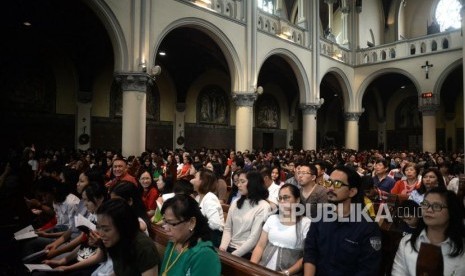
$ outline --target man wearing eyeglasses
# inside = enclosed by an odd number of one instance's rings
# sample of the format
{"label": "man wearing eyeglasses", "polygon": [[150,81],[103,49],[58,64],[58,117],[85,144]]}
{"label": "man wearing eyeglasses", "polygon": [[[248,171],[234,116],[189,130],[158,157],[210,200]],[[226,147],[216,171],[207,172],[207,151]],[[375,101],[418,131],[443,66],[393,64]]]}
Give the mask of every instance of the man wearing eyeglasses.
{"label": "man wearing eyeglasses", "polygon": [[315,218],[318,213],[319,204],[326,203],[327,201],[327,190],[323,186],[316,184],[317,173],[317,169],[314,164],[303,163],[297,173],[297,179],[300,186],[301,198],[301,203],[305,204],[306,216],[310,218]]}
{"label": "man wearing eyeglasses", "polygon": [[355,170],[348,167],[341,166],[335,168],[324,185],[327,189],[327,199],[332,205],[327,207],[336,208],[337,219],[328,220],[324,215],[321,220],[313,221],[306,238],[304,250],[304,276],[319,275],[378,275],[381,259],[381,235],[377,222],[367,221],[365,216],[357,216],[352,220],[347,220],[351,215],[351,204],[363,204],[363,194],[360,188],[361,178]]}

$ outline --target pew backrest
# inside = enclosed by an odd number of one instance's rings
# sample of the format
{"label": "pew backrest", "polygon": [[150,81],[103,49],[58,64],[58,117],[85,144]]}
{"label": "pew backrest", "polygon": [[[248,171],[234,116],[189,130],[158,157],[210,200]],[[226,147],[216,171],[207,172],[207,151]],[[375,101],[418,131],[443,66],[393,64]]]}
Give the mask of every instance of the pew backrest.
{"label": "pew backrest", "polygon": [[[251,276],[249,275],[258,276],[277,276],[282,274],[259,265],[237,256],[231,254],[227,252],[221,251],[217,249],[219,255],[222,268],[222,275],[229,276]],[[162,226],[158,225],[152,225],[153,229],[155,233],[155,237],[154,241],[161,258],[163,258],[164,252],[169,240],[166,231]]]}

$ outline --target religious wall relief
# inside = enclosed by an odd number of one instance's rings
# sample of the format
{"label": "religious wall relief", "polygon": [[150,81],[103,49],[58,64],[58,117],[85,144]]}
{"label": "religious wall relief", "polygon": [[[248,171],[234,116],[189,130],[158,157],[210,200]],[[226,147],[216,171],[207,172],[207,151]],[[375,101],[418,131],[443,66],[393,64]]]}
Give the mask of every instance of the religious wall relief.
{"label": "religious wall relief", "polygon": [[278,103],[274,97],[270,95],[261,95],[258,99],[255,105],[256,115],[256,127],[263,128],[279,128],[280,116],[280,109]]}
{"label": "religious wall relief", "polygon": [[[148,91],[146,93],[146,116],[147,120],[155,121],[159,121],[160,117],[160,98],[158,88],[156,85],[148,87]],[[111,88],[111,112],[113,117],[122,117],[123,113],[122,109],[123,101],[123,95],[120,87],[115,81]]]}
{"label": "religious wall relief", "polygon": [[409,97],[401,102],[396,111],[396,129],[412,129],[421,128],[422,125],[421,120],[421,115],[418,109],[418,104],[417,97]]}
{"label": "religious wall relief", "polygon": [[199,94],[197,101],[197,114],[198,122],[202,124],[214,124],[227,125],[229,120],[229,102],[227,98],[226,93],[220,87],[216,86],[208,86],[203,89]]}

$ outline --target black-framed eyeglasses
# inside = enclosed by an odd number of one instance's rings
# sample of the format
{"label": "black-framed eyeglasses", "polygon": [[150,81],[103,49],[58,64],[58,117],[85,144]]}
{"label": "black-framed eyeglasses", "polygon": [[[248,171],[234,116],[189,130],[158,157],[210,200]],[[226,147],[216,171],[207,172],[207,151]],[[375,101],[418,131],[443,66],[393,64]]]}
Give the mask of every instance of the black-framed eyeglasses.
{"label": "black-framed eyeglasses", "polygon": [[442,211],[443,208],[447,208],[449,207],[443,204],[437,203],[432,203],[432,204],[427,201],[424,201],[420,203],[420,207],[424,209],[425,211],[428,210],[431,206],[431,208],[433,211],[434,212],[438,212]]}
{"label": "black-framed eyeglasses", "polygon": [[164,219],[162,220],[164,224],[172,227],[176,227],[176,226],[185,222],[187,222],[187,220],[183,220],[178,222],[172,223],[168,222]]}
{"label": "black-framed eyeglasses", "polygon": [[304,175],[309,174],[307,175],[312,175],[312,172],[299,171],[297,174],[300,175]]}
{"label": "black-framed eyeglasses", "polygon": [[278,196],[277,198],[278,202],[283,201],[287,201],[292,197],[288,195],[283,195],[285,196]]}
{"label": "black-framed eyeglasses", "polygon": [[324,181],[323,184],[324,187],[328,188],[332,186],[334,186],[335,189],[339,189],[340,188],[343,186],[351,186],[339,180],[334,180],[328,179]]}

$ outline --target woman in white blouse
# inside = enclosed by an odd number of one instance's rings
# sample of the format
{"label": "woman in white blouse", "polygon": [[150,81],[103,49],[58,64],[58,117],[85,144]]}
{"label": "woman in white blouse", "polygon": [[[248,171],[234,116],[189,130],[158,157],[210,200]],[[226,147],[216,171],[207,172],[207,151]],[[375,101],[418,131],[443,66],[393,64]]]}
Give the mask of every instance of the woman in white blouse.
{"label": "woman in white blouse", "polygon": [[270,206],[266,199],[268,198],[268,190],[266,189],[262,175],[256,171],[249,171],[248,173],[242,172],[239,174],[238,188],[241,197],[232,203],[229,209],[222,239],[219,249],[247,259],[251,258],[251,252],[259,239],[263,224],[266,220],[271,210]]}
{"label": "woman in white blouse", "polygon": [[207,169],[202,168],[196,173],[194,178],[190,181],[193,185],[194,189],[198,194],[196,200],[199,204],[202,214],[207,218],[209,226],[212,231],[212,242],[215,247],[219,246],[223,232],[224,226],[224,219],[222,207],[218,198],[214,193],[217,187],[216,182],[217,180],[215,174],[211,171]]}
{"label": "woman in white blouse", "polygon": [[[463,222],[464,213],[463,206],[454,192],[446,190],[444,187],[439,187],[429,190],[425,195],[424,200],[420,205],[423,217],[417,229],[413,234],[405,236],[400,242],[393,265],[392,275],[397,276],[410,276],[418,275],[417,264],[420,248],[423,243],[434,245],[438,247],[442,253],[443,265],[443,271],[442,275],[448,276],[453,275],[465,275],[465,256],[464,252],[465,234],[465,228]],[[441,267],[440,262],[433,267]],[[427,271],[432,275],[432,271]]]}
{"label": "woman in white blouse", "polygon": [[250,261],[254,263],[258,263],[270,269],[279,271],[286,275],[301,275],[303,264],[303,244],[311,222],[306,216],[298,215],[292,209],[300,203],[300,191],[295,185],[289,184],[285,184],[280,188],[278,197],[279,207],[279,214],[271,215],[265,223],[259,240],[252,254]]}

